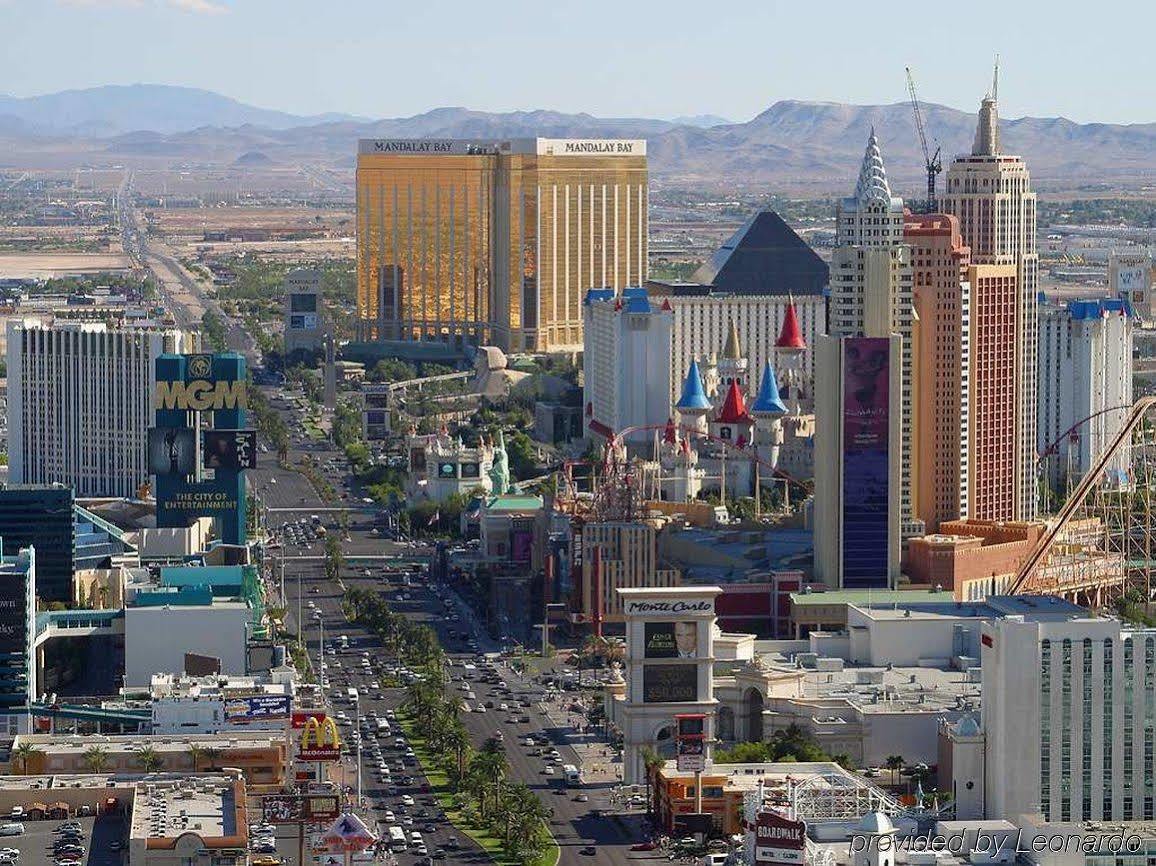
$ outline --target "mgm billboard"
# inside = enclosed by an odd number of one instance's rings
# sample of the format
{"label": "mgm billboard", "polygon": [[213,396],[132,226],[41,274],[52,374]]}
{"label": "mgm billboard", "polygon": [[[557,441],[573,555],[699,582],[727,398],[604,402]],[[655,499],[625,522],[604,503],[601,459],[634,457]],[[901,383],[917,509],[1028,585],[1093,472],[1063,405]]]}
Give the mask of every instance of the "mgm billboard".
{"label": "mgm billboard", "polygon": [[[244,469],[251,465],[224,448],[198,459],[195,454],[186,455],[178,446],[201,451],[203,427],[211,443],[238,441],[238,434],[246,434],[247,382],[245,359],[237,353],[164,355],[156,360],[155,429],[159,432],[151,438],[157,454],[150,462],[156,478],[157,527],[186,527],[202,516],[215,518],[221,540],[228,545],[246,543]],[[229,459],[221,459],[217,451],[228,452]]]}

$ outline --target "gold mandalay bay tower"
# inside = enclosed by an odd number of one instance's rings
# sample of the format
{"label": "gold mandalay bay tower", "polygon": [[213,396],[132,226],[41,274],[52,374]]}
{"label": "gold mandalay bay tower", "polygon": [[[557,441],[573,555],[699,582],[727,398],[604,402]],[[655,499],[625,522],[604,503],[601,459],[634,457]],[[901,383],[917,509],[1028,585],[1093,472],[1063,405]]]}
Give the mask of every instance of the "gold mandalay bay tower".
{"label": "gold mandalay bay tower", "polygon": [[647,275],[648,178],[645,140],[529,138],[493,141],[428,139],[360,141],[356,175],[358,263],[358,340],[438,341],[455,346],[492,344],[511,352],[579,351],[582,346],[582,299],[588,289],[641,285]]}

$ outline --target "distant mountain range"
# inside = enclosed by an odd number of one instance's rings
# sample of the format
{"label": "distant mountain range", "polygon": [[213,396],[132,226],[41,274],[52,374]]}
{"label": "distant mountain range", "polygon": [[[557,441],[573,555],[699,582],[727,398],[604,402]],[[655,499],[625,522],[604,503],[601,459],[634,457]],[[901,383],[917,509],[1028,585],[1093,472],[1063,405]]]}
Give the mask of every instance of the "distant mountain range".
{"label": "distant mountain range", "polygon": [[[877,128],[890,177],[918,190],[924,166],[909,103],[868,106],[781,100],[748,122],[734,123],[709,115],[667,120],[639,118],[602,118],[543,110],[495,113],[443,107],[411,117],[372,121],[343,115],[300,116],[248,106],[209,91],[153,85],[103,87],[22,99],[0,96],[0,139],[21,153],[60,148],[63,138],[84,151],[87,162],[169,159],[219,165],[314,164],[353,168],[358,137],[452,137],[493,139],[539,135],[551,137],[646,137],[652,172],[658,179],[695,184],[758,182],[782,188],[844,189],[852,186],[870,127]],[[1156,123],[1127,125],[1075,123],[1064,118],[1025,118],[1001,121],[1003,150],[1025,156],[1035,179],[1071,185],[1099,181],[1110,184],[1156,181]],[[945,166],[955,154],[970,151],[976,114],[934,104],[923,105],[925,127],[942,149]]]}
{"label": "distant mountain range", "polygon": [[250,106],[208,90],[164,85],[135,84],[124,86],[111,85],[23,98],[0,95],[0,125],[34,134],[106,137],[142,130],[168,134],[183,132],[205,126],[229,127],[255,125],[277,130],[326,122],[365,119],[341,114],[302,116]]}

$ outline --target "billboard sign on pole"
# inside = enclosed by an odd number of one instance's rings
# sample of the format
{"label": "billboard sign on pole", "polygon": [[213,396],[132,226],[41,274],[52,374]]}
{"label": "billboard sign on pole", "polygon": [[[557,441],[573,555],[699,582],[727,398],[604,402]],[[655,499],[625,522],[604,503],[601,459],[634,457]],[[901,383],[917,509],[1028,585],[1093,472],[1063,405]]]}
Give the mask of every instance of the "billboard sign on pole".
{"label": "billboard sign on pole", "polygon": [[791,820],[785,816],[772,810],[766,810],[758,813],[755,826],[755,863],[759,866],[798,866],[805,862],[806,828],[805,822]]}

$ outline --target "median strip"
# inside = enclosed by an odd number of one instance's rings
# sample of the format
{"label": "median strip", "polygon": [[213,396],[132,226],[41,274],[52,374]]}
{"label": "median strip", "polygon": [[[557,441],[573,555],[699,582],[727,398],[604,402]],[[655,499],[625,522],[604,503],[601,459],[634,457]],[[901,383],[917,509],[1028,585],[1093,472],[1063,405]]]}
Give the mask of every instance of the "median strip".
{"label": "median strip", "polygon": [[[409,744],[418,758],[431,789],[446,818],[456,828],[473,840],[500,866],[524,866],[521,862],[506,855],[502,839],[494,834],[489,828],[468,821],[463,811],[457,805],[448,774],[439,766],[432,753],[428,751],[425,738],[418,733],[415,720],[408,713],[398,712],[397,717]],[[529,864],[529,866],[557,866],[562,852],[547,825],[546,830],[550,837],[549,847]]]}

